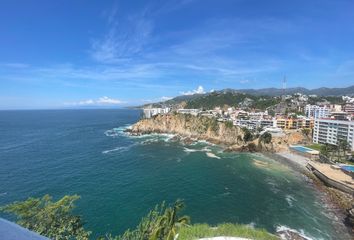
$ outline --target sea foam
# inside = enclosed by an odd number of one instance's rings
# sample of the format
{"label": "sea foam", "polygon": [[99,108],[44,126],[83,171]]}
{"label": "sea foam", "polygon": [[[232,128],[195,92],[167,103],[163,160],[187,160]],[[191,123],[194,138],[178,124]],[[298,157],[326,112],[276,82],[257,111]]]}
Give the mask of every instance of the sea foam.
{"label": "sea foam", "polygon": [[[276,227],[276,231],[277,233],[282,232],[290,232],[298,234],[298,235],[307,240],[313,240],[313,238],[306,236],[303,229],[298,230],[290,228],[290,227],[284,225],[280,225]],[[280,235],[281,239],[287,240],[286,233],[281,233]]]}

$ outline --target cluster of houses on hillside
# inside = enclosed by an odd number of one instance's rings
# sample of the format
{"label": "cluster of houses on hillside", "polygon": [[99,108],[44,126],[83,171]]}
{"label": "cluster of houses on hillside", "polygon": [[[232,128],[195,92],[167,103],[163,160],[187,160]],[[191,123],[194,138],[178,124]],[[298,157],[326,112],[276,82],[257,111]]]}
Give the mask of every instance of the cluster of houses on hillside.
{"label": "cluster of houses on hillside", "polygon": [[[183,114],[190,114],[196,116],[203,116],[215,118],[219,121],[232,121],[234,125],[247,128],[253,131],[268,131],[274,134],[289,130],[303,129],[306,128],[312,130],[313,138],[313,143],[322,143],[337,144],[341,140],[345,140],[354,151],[354,98],[343,96],[344,104],[340,105],[327,102],[315,105],[308,104],[304,105],[302,109],[296,109],[300,112],[295,113],[291,112],[284,114],[284,109],[274,113],[270,114],[268,110],[263,111],[251,110],[243,108],[237,108],[233,107],[223,108],[218,107],[209,110],[195,109],[171,109],[170,107],[158,108],[144,108],[144,117],[149,118],[159,114],[166,114],[172,111]],[[299,94],[297,97],[307,101],[307,96]],[[286,100],[286,95],[284,99]]]}

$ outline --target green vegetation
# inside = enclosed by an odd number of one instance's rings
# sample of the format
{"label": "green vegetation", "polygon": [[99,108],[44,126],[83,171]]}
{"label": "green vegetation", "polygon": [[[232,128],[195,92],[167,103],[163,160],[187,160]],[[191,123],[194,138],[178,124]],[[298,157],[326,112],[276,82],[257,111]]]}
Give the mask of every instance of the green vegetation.
{"label": "green vegetation", "polygon": [[[191,240],[203,237],[226,236],[230,236],[269,240],[279,239],[275,236],[262,229],[255,229],[244,225],[232,224],[228,223],[219,225],[216,227],[211,227],[206,224],[189,225],[190,221],[189,216],[180,216],[179,213],[184,207],[183,201],[178,200],[173,204],[168,206],[164,203],[155,206],[141,221],[135,229],[131,230],[129,229],[120,236],[113,236],[109,234],[98,238],[98,240],[174,240],[178,233],[178,240]],[[41,198],[30,198],[21,202],[15,202],[0,208],[0,210],[6,212],[14,214],[18,219],[17,223],[22,226],[54,240],[88,240],[90,233],[84,230],[81,217],[72,214],[74,203],[80,197],[76,195],[70,196],[65,196],[55,203],[49,195],[46,195]]]}
{"label": "green vegetation", "polygon": [[[269,97],[262,97],[254,102],[251,106],[251,107],[256,109],[265,110],[269,107],[273,106],[279,103],[280,101],[280,99],[279,98]],[[272,113],[271,111],[270,115]]]}
{"label": "green vegetation", "polygon": [[250,130],[244,127],[243,129],[242,127],[242,130],[244,134],[243,139],[244,143],[248,142],[253,140],[254,137]]}
{"label": "green vegetation", "polygon": [[257,147],[256,144],[253,143],[253,142],[249,142],[251,143],[248,143],[247,147],[250,152],[256,152],[257,151]]}
{"label": "green vegetation", "polygon": [[[271,133],[267,132],[263,133],[263,134],[259,136],[258,143],[258,147],[261,151],[262,149],[262,145],[263,143],[266,147],[267,144],[271,144],[272,142],[272,137]],[[273,148],[273,145],[272,146]]]}
{"label": "green vegetation", "polygon": [[171,206],[166,206],[164,202],[160,205],[157,205],[153,210],[149,212],[147,216],[143,218],[137,227],[133,230],[127,230],[123,235],[115,237],[109,236],[108,239],[111,240],[173,240],[181,228],[188,225],[190,221],[189,217],[185,216],[180,217],[178,214],[180,210],[184,207],[184,203],[180,200],[178,200]]}
{"label": "green vegetation", "polygon": [[231,121],[226,121],[225,124],[226,128],[233,128],[233,122]]}
{"label": "green vegetation", "polygon": [[206,126],[210,127],[211,130],[215,132],[217,132],[219,129],[219,125],[216,119],[212,118],[212,119],[207,118],[210,120],[208,125]]}
{"label": "green vegetation", "polygon": [[200,116],[196,117],[190,114],[178,114],[177,112],[178,117],[184,120],[185,123],[184,128],[187,129],[191,129],[192,125],[194,130],[201,134],[207,132],[208,129],[212,129],[210,130],[216,133],[219,129],[219,123],[216,118],[211,118],[204,116]]}
{"label": "green vegetation", "polygon": [[90,232],[86,231],[83,226],[83,222],[80,216],[74,215],[73,216],[72,211],[75,207],[74,202],[80,197],[76,195],[70,196],[66,196],[54,203],[51,196],[46,195],[41,198],[29,198],[25,201],[12,203],[1,208],[0,209],[2,211],[16,215],[18,224],[28,229],[55,240],[68,240],[70,239],[85,240],[89,239]]}
{"label": "green vegetation", "polygon": [[304,135],[308,138],[309,138],[311,131],[311,129],[309,128],[304,128],[301,130],[303,135]]}
{"label": "green vegetation", "polygon": [[351,153],[349,144],[348,143],[346,140],[340,140],[337,145],[328,144],[320,145],[320,150],[319,150],[321,154],[335,162],[341,162],[346,163],[347,161],[347,154],[349,154]]}
{"label": "green vegetation", "polygon": [[323,145],[322,144],[318,144],[314,143],[310,145],[305,146],[314,150],[321,151],[321,149]]}
{"label": "green vegetation", "polygon": [[254,229],[250,227],[244,225],[232,224],[229,223],[225,224],[221,224],[215,227],[212,227],[206,224],[198,224],[188,227],[184,227],[180,229],[178,240],[191,240],[201,238],[221,236],[234,236],[253,239],[258,240],[256,239],[269,240],[275,240],[280,238],[273,235],[262,229]]}
{"label": "green vegetation", "polygon": [[317,102],[322,102],[327,101],[331,103],[332,104],[343,104],[345,103],[341,96],[327,96],[325,97],[309,97],[308,102],[308,104],[312,104],[313,105],[317,104]]}
{"label": "green vegetation", "polygon": [[267,132],[266,132],[260,136],[261,141],[266,144],[270,144],[272,141],[272,137],[271,133]]}
{"label": "green vegetation", "polygon": [[222,93],[220,92],[216,92],[210,94],[201,96],[197,98],[192,99],[188,101],[186,107],[191,109],[196,108],[212,109],[216,107],[232,106],[236,107],[240,105],[244,100],[250,100],[248,107],[251,108],[256,108],[264,111],[267,107],[272,106],[280,102],[280,99],[268,96],[256,96],[248,94],[231,92]]}

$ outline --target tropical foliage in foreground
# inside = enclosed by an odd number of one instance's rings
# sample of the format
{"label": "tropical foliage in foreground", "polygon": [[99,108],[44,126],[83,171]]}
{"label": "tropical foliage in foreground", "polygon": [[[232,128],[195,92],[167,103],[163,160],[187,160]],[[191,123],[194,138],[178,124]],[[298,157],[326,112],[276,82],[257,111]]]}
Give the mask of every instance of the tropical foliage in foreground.
{"label": "tropical foliage in foreground", "polygon": [[[206,224],[189,225],[190,221],[189,217],[185,216],[180,216],[179,212],[183,209],[184,204],[181,200],[177,200],[174,204],[170,205],[163,203],[154,207],[141,221],[136,228],[132,230],[128,229],[126,232],[119,236],[114,236],[107,234],[106,236],[98,238],[98,240],[172,240],[176,239],[181,240],[188,240],[197,239],[202,237],[225,236],[233,236],[250,238],[255,239],[278,239],[277,237],[263,230],[257,230],[247,226],[231,224],[222,224],[215,227],[211,227]],[[66,196],[54,203],[51,196],[46,195],[41,198],[30,198],[21,202],[16,202],[0,208],[1,211],[14,214],[18,219],[17,223],[22,226],[54,240],[88,240],[91,233],[84,229],[81,217],[73,214],[74,202],[80,197],[76,195],[70,196]]]}
{"label": "tropical foliage in foreground", "polygon": [[161,205],[157,205],[153,210],[149,212],[147,216],[143,218],[137,228],[133,230],[127,230],[123,235],[116,237],[108,237],[109,240],[173,240],[181,228],[188,225],[190,221],[189,217],[185,216],[180,217],[178,214],[180,210],[184,208],[184,204],[181,200],[177,200],[172,206],[166,207],[164,201]]}
{"label": "tropical foliage in foreground", "polygon": [[55,202],[52,201],[52,196],[46,195],[41,198],[28,198],[27,200],[20,202],[15,202],[4,207],[0,208],[0,210],[9,213],[16,215],[18,224],[28,229],[54,240],[71,240],[69,239],[85,240],[89,239],[90,232],[86,231],[83,226],[83,222],[80,216],[71,214],[74,207],[74,202],[81,197],[77,195],[69,196],[65,196],[61,199]]}
{"label": "tropical foliage in foreground", "polygon": [[182,228],[179,232],[178,240],[191,240],[195,239],[212,237],[223,236],[235,236],[245,238],[253,239],[272,240],[280,239],[279,238],[269,233],[265,230],[261,229],[255,229],[249,226],[241,225],[237,224],[225,223],[226,224],[221,224],[215,227],[212,227],[207,224],[197,224],[187,227]]}

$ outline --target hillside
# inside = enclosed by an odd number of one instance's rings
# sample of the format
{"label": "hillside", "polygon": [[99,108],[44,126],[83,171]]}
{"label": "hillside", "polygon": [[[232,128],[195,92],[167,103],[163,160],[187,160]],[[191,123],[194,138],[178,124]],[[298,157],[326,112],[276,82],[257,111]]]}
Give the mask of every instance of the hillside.
{"label": "hillside", "polygon": [[221,106],[227,105],[232,106],[236,106],[243,102],[246,99],[250,99],[254,101],[254,103],[248,106],[261,109],[277,104],[280,100],[276,98],[284,94],[289,95],[300,93],[308,95],[317,95],[317,97],[312,99],[313,101],[319,101],[324,98],[334,103],[341,103],[340,97],[344,95],[354,96],[354,85],[346,88],[328,88],[324,87],[310,90],[302,87],[290,88],[284,90],[276,88],[252,89],[224,89],[219,91],[215,91],[210,93],[189,95],[181,95],[167,101],[144,105],[143,107],[150,105],[157,107],[164,105],[171,106],[176,106],[182,104],[184,104],[186,108],[212,108],[216,106]]}
{"label": "hillside", "polygon": [[232,91],[245,93],[258,96],[264,95],[271,96],[280,96],[284,94],[289,95],[295,94],[296,93],[300,93],[308,95],[329,96],[336,96],[349,95],[353,96],[354,94],[354,85],[349,87],[341,88],[330,88],[324,87],[313,89],[309,89],[301,87],[289,88],[285,89],[285,90],[277,88],[252,89],[244,89],[236,90],[226,89],[227,92],[228,91]]}
{"label": "hillside", "polygon": [[267,96],[256,96],[248,94],[241,93],[225,92],[215,92],[210,94],[196,98],[186,102],[186,108],[201,108],[212,109],[216,107],[223,107],[224,105],[231,106],[241,106],[245,107],[261,109],[263,110],[272,105],[279,103],[280,100],[281,99]]}

